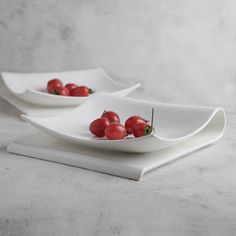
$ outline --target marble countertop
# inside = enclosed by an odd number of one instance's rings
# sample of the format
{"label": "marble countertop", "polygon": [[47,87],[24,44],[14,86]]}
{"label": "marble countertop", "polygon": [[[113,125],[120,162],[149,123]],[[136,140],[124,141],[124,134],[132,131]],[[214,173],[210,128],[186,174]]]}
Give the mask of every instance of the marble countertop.
{"label": "marble countertop", "polygon": [[235,235],[236,229],[236,148],[235,144],[236,136],[236,113],[227,113],[228,124],[223,138],[213,145],[195,152],[179,160],[154,171],[146,175],[143,180],[138,182],[91,171],[10,154],[6,152],[6,147],[9,143],[33,132],[33,128],[20,119],[20,113],[0,98],[0,235],[84,235],[88,236],[97,235],[125,235],[129,236],[154,235]]}

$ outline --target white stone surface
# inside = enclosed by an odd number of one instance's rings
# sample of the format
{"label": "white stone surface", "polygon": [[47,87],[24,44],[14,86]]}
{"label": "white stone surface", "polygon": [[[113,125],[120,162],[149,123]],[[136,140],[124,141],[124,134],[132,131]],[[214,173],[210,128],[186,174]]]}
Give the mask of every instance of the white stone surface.
{"label": "white stone surface", "polygon": [[6,153],[6,146],[12,141],[29,134],[34,131],[32,127],[19,119],[19,113],[0,98],[0,235],[22,235],[26,236],[39,235],[85,235],[89,236],[98,235],[104,236],[117,235],[198,235],[235,235],[236,229],[236,161],[235,156],[236,152],[235,141],[236,113],[228,113],[228,125],[224,137],[214,145],[205,148],[175,162],[150,173],[140,182],[134,181],[81,169],[10,154]]}

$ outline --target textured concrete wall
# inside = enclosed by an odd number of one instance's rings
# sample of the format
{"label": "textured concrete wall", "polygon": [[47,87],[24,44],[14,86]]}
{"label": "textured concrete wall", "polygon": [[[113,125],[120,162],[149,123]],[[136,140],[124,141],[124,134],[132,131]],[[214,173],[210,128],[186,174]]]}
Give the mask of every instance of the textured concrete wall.
{"label": "textured concrete wall", "polygon": [[189,103],[213,105],[221,105],[232,111],[236,111],[236,2],[232,0],[133,0],[126,1],[122,0],[60,0],[0,0],[0,71],[38,71],[73,70],[96,67],[104,67],[116,80],[133,82],[141,81],[145,90],[155,95],[159,100],[180,103]]}

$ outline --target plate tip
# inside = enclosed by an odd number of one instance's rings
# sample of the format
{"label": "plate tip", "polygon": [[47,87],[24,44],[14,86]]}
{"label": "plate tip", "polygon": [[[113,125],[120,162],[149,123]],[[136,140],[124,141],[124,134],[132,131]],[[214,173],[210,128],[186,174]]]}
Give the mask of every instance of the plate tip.
{"label": "plate tip", "polygon": [[29,117],[28,119],[29,116],[25,114],[21,114],[20,116],[24,121],[28,121]]}

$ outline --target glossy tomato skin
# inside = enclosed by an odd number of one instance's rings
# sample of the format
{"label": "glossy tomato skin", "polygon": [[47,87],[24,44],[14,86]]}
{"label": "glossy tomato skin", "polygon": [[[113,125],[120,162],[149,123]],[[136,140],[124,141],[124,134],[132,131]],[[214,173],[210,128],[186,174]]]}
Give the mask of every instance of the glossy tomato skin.
{"label": "glossy tomato skin", "polygon": [[115,122],[116,123],[120,123],[120,119],[118,114],[112,111],[104,111],[101,117],[103,117],[107,118],[110,122],[111,123]]}
{"label": "glossy tomato skin", "polygon": [[63,85],[62,81],[58,79],[53,79],[49,81],[48,81],[47,85],[47,89],[48,93],[53,94],[55,92],[55,88],[62,87]]}
{"label": "glossy tomato skin", "polygon": [[152,133],[153,129],[151,126],[146,123],[137,123],[133,128],[133,133],[134,137],[141,137]]}
{"label": "glossy tomato skin", "polygon": [[89,128],[90,132],[94,134],[95,136],[100,137],[104,137],[105,133],[105,129],[110,123],[108,119],[104,118],[98,118],[91,122]]}
{"label": "glossy tomato skin", "polygon": [[132,134],[133,133],[133,129],[135,125],[139,123],[144,123],[145,125],[148,121],[143,118],[139,116],[132,116],[128,118],[125,123],[125,126],[128,134]]}
{"label": "glossy tomato skin", "polygon": [[63,96],[69,96],[69,91],[66,87],[60,86],[62,87],[58,87],[54,88],[54,93],[52,94]]}
{"label": "glossy tomato skin", "polygon": [[126,130],[124,126],[118,123],[112,123],[106,127],[105,130],[105,135],[107,139],[112,140],[120,140],[125,138],[126,136]]}
{"label": "glossy tomato skin", "polygon": [[83,96],[81,97],[89,96],[89,88],[85,86],[81,86],[77,87],[71,90],[70,95],[73,96]]}
{"label": "glossy tomato skin", "polygon": [[69,83],[64,86],[70,91],[68,92],[70,92],[77,87],[77,85],[73,83]]}

